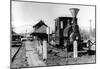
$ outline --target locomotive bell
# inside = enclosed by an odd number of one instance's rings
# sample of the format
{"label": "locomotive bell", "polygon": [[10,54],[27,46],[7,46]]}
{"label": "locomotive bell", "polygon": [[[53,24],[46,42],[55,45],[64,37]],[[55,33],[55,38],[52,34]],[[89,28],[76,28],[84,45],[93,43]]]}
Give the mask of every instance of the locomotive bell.
{"label": "locomotive bell", "polygon": [[77,8],[71,8],[69,9],[73,17],[76,17],[79,11],[79,9]]}

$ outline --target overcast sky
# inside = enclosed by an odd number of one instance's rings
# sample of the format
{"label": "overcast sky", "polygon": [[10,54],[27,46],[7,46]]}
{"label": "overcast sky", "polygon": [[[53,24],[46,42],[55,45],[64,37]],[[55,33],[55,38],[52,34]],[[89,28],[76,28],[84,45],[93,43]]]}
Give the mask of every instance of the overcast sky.
{"label": "overcast sky", "polygon": [[91,24],[92,28],[95,28],[95,7],[93,6],[85,6],[75,5],[55,4],[42,3],[28,2],[24,2],[12,1],[12,26],[16,29],[14,30],[18,33],[22,33],[26,32],[27,29],[28,32],[32,31],[32,26],[39,22],[41,20],[43,20],[45,23],[46,24],[49,26],[50,26],[51,30],[54,30],[55,28],[55,23],[54,19],[58,18],[56,17],[65,16],[72,17],[71,12],[70,14],[69,8],[79,8],[80,10],[77,16],[78,20],[78,24],[80,28],[87,30],[89,30],[90,24],[89,20],[91,19],[92,20]]}

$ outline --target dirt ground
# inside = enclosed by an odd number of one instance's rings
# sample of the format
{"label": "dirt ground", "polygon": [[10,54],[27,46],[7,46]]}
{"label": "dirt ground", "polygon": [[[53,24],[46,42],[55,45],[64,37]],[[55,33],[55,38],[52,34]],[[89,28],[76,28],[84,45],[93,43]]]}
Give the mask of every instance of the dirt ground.
{"label": "dirt ground", "polygon": [[[48,50],[48,55],[47,62],[46,62],[48,66],[52,66],[65,65],[78,64],[92,63],[95,63],[95,54],[91,55],[90,56],[87,52],[83,53],[78,53],[78,57],[77,58],[73,58],[73,52],[69,52],[57,49],[50,47],[48,48],[49,52]],[[66,52],[67,52],[67,53],[66,54]]]}
{"label": "dirt ground", "polygon": [[[77,58],[73,58],[73,52],[67,52],[67,50],[58,49],[51,46],[48,46],[48,50],[47,48],[48,52],[47,57],[46,63],[45,61],[46,66],[58,66],[65,65],[78,64],[93,63],[97,62],[95,60],[95,54],[91,55],[90,56],[87,52],[83,53],[78,53],[78,57]],[[29,67],[28,63],[26,59],[26,54],[25,47],[22,47],[16,57],[13,63],[11,64],[12,68],[25,67]],[[16,52],[17,48],[15,49],[16,48],[11,48],[13,49],[12,54],[12,55]],[[33,44],[32,46],[34,46]]]}
{"label": "dirt ground", "polygon": [[[13,62],[11,62],[11,68],[13,69],[23,67],[27,67],[27,63],[25,55],[25,51],[24,47],[21,47]],[[16,51],[17,48],[12,48],[14,52]],[[14,50],[15,50],[15,51],[14,51]]]}

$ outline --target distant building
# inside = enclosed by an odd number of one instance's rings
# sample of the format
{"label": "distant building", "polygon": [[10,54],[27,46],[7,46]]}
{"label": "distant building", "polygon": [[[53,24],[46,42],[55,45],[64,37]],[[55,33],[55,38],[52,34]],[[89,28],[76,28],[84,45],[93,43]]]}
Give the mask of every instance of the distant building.
{"label": "distant building", "polygon": [[18,34],[12,30],[11,33],[11,47],[18,47],[22,45],[21,40],[21,35]]}
{"label": "distant building", "polygon": [[39,38],[44,39],[42,38],[47,38],[46,30],[48,26],[43,22],[45,21],[40,20],[37,24],[33,26],[34,32],[30,35],[37,36]]}
{"label": "distant building", "polygon": [[18,34],[12,30],[11,33],[11,35],[12,41],[18,39],[22,38],[20,37],[22,36]]}
{"label": "distant building", "polygon": [[11,31],[12,36],[13,35],[18,34],[12,30]]}
{"label": "distant building", "polygon": [[48,26],[43,22],[45,21],[40,20],[37,24],[33,26],[35,34],[36,33],[46,33],[46,29]]}

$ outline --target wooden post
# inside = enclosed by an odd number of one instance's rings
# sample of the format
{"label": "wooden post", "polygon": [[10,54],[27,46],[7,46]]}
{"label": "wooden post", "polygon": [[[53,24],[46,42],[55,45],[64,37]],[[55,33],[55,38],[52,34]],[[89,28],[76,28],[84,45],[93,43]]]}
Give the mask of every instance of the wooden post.
{"label": "wooden post", "polygon": [[67,49],[66,47],[65,49],[66,55],[65,53],[66,57],[66,62],[68,57]]}
{"label": "wooden post", "polygon": [[78,57],[77,47],[77,43],[76,39],[73,43],[73,51],[74,49],[73,53],[73,57],[76,58]]}
{"label": "wooden post", "polygon": [[49,42],[49,37],[50,31],[50,27],[47,27],[46,32],[48,35],[48,44]]}
{"label": "wooden post", "polygon": [[43,60],[46,60],[47,58],[47,41],[45,40],[43,40]]}
{"label": "wooden post", "polygon": [[42,45],[40,40],[39,42],[39,47],[38,45],[39,49],[39,55],[42,55]]}

